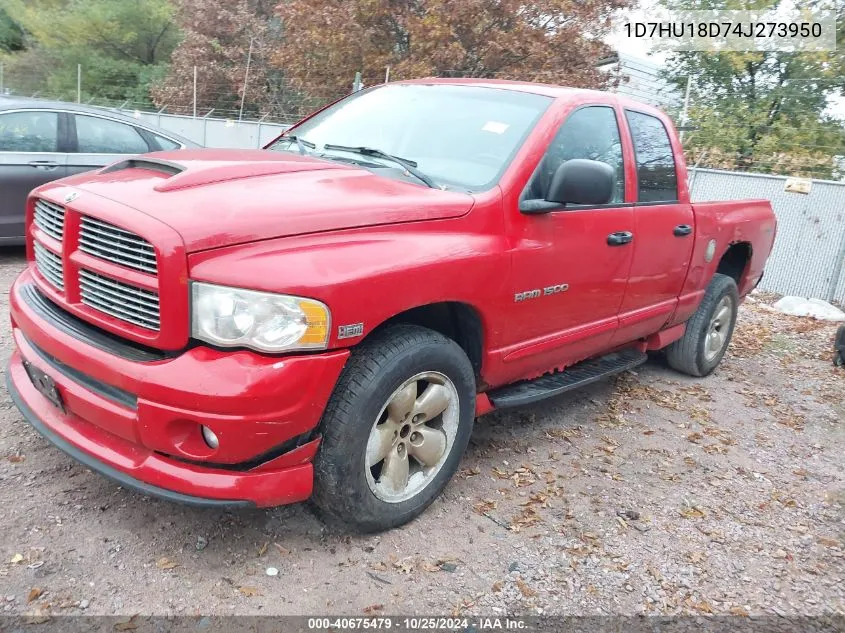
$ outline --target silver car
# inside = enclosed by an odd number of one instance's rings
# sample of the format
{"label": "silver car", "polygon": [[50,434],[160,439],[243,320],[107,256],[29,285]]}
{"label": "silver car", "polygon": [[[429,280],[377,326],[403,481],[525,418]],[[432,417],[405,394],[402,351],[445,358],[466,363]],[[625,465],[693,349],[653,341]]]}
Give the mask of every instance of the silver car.
{"label": "silver car", "polygon": [[24,240],[25,200],[30,191],[41,184],[110,164],[127,155],[135,155],[155,151],[200,147],[189,140],[142,123],[135,119],[111,111],[72,104],[11,97],[0,97],[0,244],[21,244]]}

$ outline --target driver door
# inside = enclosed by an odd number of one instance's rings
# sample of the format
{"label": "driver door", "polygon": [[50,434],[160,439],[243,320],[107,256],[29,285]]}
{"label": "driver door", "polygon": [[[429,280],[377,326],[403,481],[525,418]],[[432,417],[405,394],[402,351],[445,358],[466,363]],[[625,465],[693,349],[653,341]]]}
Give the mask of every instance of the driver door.
{"label": "driver door", "polygon": [[510,337],[513,342],[503,356],[503,362],[519,366],[522,372],[542,372],[569,365],[607,350],[618,327],[618,316],[628,281],[633,255],[632,245],[634,226],[633,204],[625,202],[625,192],[623,151],[617,110],[612,105],[590,105],[576,109],[564,120],[520,198],[520,205],[527,199],[543,199],[555,170],[567,160],[581,158],[604,161],[613,167],[617,176],[613,198],[609,204],[594,206],[570,206],[543,214],[526,214],[515,208],[508,210],[514,244],[512,255],[513,299]]}

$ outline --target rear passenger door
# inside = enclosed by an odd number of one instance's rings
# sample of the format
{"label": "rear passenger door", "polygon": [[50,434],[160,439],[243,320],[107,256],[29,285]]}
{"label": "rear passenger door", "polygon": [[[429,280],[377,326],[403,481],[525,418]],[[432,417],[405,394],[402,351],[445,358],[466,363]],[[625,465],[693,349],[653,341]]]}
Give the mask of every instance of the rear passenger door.
{"label": "rear passenger door", "polygon": [[637,185],[637,201],[634,208],[635,234],[631,272],[620,313],[620,329],[613,342],[622,343],[648,335],[660,330],[674,310],[688,270],[694,239],[694,216],[685,191],[681,191],[670,133],[663,121],[652,114],[626,109],[625,116],[636,160]]}
{"label": "rear passenger door", "polygon": [[70,175],[99,168],[118,161],[123,158],[146,153],[159,149],[151,138],[138,128],[129,124],[103,117],[91,115],[73,113],[72,118],[71,134],[75,140],[74,149],[68,158],[68,170]]}
{"label": "rear passenger door", "polygon": [[0,112],[0,242],[21,242],[24,235],[25,205],[26,199],[31,190],[45,183],[67,176],[65,154],[61,152],[65,120],[59,112],[41,109]]}

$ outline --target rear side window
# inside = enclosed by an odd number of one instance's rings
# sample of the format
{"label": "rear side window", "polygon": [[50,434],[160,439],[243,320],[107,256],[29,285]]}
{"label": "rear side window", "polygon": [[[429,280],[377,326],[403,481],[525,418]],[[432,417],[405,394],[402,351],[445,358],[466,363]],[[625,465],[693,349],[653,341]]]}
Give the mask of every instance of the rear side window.
{"label": "rear side window", "polygon": [[637,112],[626,111],[626,115],[631,132],[636,159],[638,183],[638,201],[644,202],[677,201],[677,178],[673,153],[668,132],[659,118]]}
{"label": "rear side window", "polygon": [[182,147],[180,143],[159,135],[150,133],[161,150],[167,151],[180,149]]}
{"label": "rear side window", "polygon": [[78,144],[78,152],[83,153],[108,154],[142,154],[150,151],[147,143],[135,127],[130,125],[104,118],[81,115],[75,115]]}
{"label": "rear side window", "polygon": [[15,152],[56,152],[58,137],[58,113],[42,110],[0,113],[0,151]]}

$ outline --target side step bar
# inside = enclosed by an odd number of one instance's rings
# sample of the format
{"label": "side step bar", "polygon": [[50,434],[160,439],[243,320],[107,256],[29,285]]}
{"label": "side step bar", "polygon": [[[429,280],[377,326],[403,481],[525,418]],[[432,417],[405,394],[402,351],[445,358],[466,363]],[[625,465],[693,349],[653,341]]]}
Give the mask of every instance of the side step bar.
{"label": "side step bar", "polygon": [[545,375],[530,381],[524,381],[496,389],[487,394],[495,409],[517,407],[532,403],[564,393],[598,381],[604,378],[636,367],[646,362],[648,355],[637,350],[630,349],[609,354],[602,357],[581,362],[559,373]]}

